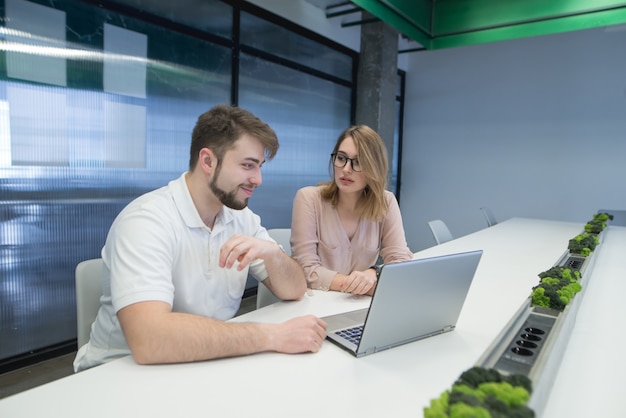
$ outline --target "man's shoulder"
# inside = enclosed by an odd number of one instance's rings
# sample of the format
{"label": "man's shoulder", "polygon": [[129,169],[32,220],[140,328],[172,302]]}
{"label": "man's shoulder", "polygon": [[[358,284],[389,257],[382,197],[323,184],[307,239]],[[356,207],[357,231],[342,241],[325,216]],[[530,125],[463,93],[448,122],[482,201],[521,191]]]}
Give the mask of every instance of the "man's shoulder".
{"label": "man's shoulder", "polygon": [[168,184],[147,192],[133,200],[130,204],[139,206],[144,205],[153,205],[157,206],[165,204],[173,204],[176,199],[181,199],[181,196],[187,193],[186,185],[183,178],[179,177],[169,182]]}
{"label": "man's shoulder", "polygon": [[156,189],[145,193],[132,200],[122,209],[116,218],[116,224],[130,222],[134,222],[139,219],[148,220],[167,220],[176,219],[177,210],[173,195],[171,184]]}
{"label": "man's shoulder", "polygon": [[163,209],[167,202],[172,202],[172,193],[171,189],[169,185],[150,191],[143,194],[131,201],[127,207],[130,210],[134,209],[161,208]]}

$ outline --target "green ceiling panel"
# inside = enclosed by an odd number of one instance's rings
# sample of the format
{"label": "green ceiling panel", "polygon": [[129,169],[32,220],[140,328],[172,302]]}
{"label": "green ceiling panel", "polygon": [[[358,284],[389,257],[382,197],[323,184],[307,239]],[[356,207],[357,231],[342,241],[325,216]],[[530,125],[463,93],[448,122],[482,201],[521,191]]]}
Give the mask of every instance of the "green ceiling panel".
{"label": "green ceiling panel", "polygon": [[626,23],[626,8],[622,9],[563,17],[556,20],[544,21],[501,27],[502,28],[486,29],[468,33],[456,35],[437,37],[431,41],[431,49],[437,49],[514,39],[580,30]]}
{"label": "green ceiling panel", "polygon": [[558,33],[626,23],[626,2],[613,0],[375,0],[352,0],[356,4],[428,49],[436,49]]}
{"label": "green ceiling panel", "polygon": [[431,0],[380,0],[381,2],[410,23],[429,35],[432,35],[432,25],[433,5]]}
{"label": "green ceiling panel", "polygon": [[521,0],[507,1],[485,0],[444,0],[436,3],[436,7],[433,26],[435,30],[430,34],[436,37],[444,34],[473,31],[511,25],[523,24],[529,22],[548,20],[553,20],[557,21],[561,18],[575,15],[591,13],[600,10],[605,10],[626,5],[624,1],[608,0],[563,0],[559,1],[541,0]]}
{"label": "green ceiling panel", "polygon": [[[352,2],[394,28],[400,32],[424,46],[430,45],[432,37],[429,30],[424,30],[415,24],[408,21],[391,8],[378,0],[353,0]],[[428,3],[428,0],[422,1]],[[430,22],[430,13],[428,19]]]}

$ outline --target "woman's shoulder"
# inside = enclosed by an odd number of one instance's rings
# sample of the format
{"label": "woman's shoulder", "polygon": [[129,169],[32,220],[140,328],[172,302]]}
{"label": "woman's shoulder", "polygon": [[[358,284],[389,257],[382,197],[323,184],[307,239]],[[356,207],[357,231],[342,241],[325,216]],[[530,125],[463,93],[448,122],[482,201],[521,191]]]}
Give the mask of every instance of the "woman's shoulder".
{"label": "woman's shoulder", "polygon": [[384,190],[384,199],[388,202],[393,201],[397,201],[395,194],[388,190]]}
{"label": "woman's shoulder", "polygon": [[297,195],[301,196],[307,199],[315,198],[319,198],[319,197],[321,193],[321,187],[319,186],[306,186],[301,188],[297,191]]}

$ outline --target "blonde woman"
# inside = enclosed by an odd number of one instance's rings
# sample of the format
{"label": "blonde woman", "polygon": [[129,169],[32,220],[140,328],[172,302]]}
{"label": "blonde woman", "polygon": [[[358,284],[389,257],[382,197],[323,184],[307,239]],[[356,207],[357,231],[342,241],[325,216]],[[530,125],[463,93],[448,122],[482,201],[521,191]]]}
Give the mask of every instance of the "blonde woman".
{"label": "blonde woman", "polygon": [[396,198],[386,187],[388,168],[387,152],[383,141],[374,130],[364,125],[349,127],[340,135],[332,152],[330,161],[331,181],[302,188],[296,194],[293,207],[291,244],[293,257],[303,266],[309,288],[340,291],[355,294],[372,294],[376,286],[378,269],[375,265],[380,256],[385,264],[412,259],[413,255],[407,245],[400,211]]}

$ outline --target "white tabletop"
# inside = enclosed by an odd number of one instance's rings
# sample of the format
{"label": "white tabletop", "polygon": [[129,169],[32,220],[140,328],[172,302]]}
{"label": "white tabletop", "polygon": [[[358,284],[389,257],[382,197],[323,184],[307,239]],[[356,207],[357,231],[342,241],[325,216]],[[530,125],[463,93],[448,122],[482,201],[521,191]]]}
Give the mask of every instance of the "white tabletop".
{"label": "white tabletop", "polygon": [[[417,253],[416,258],[453,252],[483,249],[483,256],[456,329],[451,332],[357,359],[327,341],[317,354],[287,355],[270,353],[189,364],[150,366],[139,366],[130,358],[121,359],[13,396],[0,401],[0,416],[13,418],[42,416],[65,417],[114,417],[121,416],[164,417],[180,416],[255,417],[310,417],[333,416],[358,417],[421,417],[424,406],[451,386],[462,371],[473,366],[528,296],[538,280],[537,274],[553,266],[567,249],[567,241],[582,230],[582,224],[514,218],[478,232]],[[279,322],[298,315],[311,313],[320,316],[367,306],[370,299],[333,292],[316,292],[298,302],[281,302],[236,318],[236,321]],[[573,402],[569,393],[558,395],[563,402]],[[601,416],[571,413],[545,416]],[[560,401],[550,406],[560,411]],[[558,376],[566,380],[571,376]]]}
{"label": "white tabletop", "polygon": [[574,326],[551,392],[543,414],[545,418],[558,417],[585,417],[620,418],[626,416],[626,409],[623,398],[626,387],[626,359],[625,355],[626,337],[622,324],[626,317],[626,264],[624,260],[626,253],[626,227],[610,226],[604,233],[602,247],[598,252],[592,274],[586,284],[587,288],[579,306]]}

